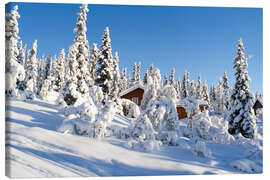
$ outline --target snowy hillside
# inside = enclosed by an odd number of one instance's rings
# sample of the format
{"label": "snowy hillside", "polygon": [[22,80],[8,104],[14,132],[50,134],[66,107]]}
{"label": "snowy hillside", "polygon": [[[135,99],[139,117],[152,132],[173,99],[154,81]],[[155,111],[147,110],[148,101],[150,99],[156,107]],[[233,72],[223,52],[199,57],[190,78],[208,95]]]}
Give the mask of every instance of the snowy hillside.
{"label": "snowy hillside", "polygon": [[[208,144],[212,151],[212,157],[208,158],[202,158],[194,155],[190,150],[191,144],[187,139],[182,138],[182,146],[163,146],[160,150],[149,153],[128,148],[125,141],[114,137],[108,137],[103,140],[97,140],[86,137],[60,133],[56,131],[61,124],[64,118],[63,114],[59,113],[55,105],[39,100],[31,102],[32,103],[12,100],[7,104],[6,122],[7,132],[6,130],[7,175],[14,178],[25,177],[54,177],[89,176],[130,176],[134,175],[138,176],[147,175],[169,175],[192,174],[214,174],[237,173],[244,173],[236,169],[231,165],[232,161],[236,164],[242,163],[246,165],[245,171],[251,168],[250,162],[246,157],[242,145]],[[125,127],[130,121],[122,116],[117,115],[112,123],[114,126]],[[259,168],[259,172],[261,167],[255,166],[252,168]]]}

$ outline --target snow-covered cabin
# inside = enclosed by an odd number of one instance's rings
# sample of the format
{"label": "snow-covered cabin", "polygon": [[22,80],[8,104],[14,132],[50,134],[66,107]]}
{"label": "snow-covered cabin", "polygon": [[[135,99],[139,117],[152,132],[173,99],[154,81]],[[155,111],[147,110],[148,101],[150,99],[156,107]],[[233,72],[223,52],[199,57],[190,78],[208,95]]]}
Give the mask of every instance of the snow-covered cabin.
{"label": "snow-covered cabin", "polygon": [[119,94],[121,98],[123,98],[128,99],[132,101],[138,105],[139,105],[140,107],[143,96],[145,88],[143,85],[139,84],[136,84],[127,89],[123,91]]}
{"label": "snow-covered cabin", "polygon": [[253,106],[253,108],[256,116],[257,113],[257,109],[258,110],[263,108],[263,103],[261,98],[257,98]]}
{"label": "snow-covered cabin", "polygon": [[202,112],[207,109],[208,109],[209,106],[207,102],[206,101],[192,98],[186,98],[182,99],[178,102],[176,107],[178,115],[178,119],[190,118],[195,114],[197,109],[199,108],[201,112]]}

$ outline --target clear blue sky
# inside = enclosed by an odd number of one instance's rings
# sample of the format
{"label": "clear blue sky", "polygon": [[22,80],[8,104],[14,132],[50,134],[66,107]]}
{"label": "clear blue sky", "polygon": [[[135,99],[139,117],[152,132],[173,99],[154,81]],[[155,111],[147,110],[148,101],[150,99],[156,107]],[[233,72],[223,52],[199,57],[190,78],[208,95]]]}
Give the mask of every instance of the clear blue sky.
{"label": "clear blue sky", "polygon": [[[87,34],[88,40],[91,47],[94,42],[100,45],[103,33],[106,26],[110,28],[113,52],[118,51],[120,60],[120,68],[127,67],[131,76],[132,66],[134,61],[142,61],[142,73],[152,63],[160,69],[161,73],[169,75],[172,68],[175,67],[177,76],[183,77],[184,70],[189,71],[191,79],[197,80],[198,73],[201,73],[202,81],[206,80],[209,86],[213,83],[217,84],[219,77],[223,75],[223,71],[227,71],[231,86],[234,82],[234,70],[231,63],[236,55],[237,42],[241,36],[243,39],[246,54],[252,55],[252,59],[249,60],[249,74],[252,80],[250,87],[253,92],[262,91],[262,9],[258,8],[221,8],[191,7],[129,6],[107,5],[91,5],[90,3],[87,24],[88,31]],[[73,30],[76,24],[77,14],[80,10],[80,4],[49,4],[19,3],[11,3],[12,6],[18,4],[21,17],[19,20],[20,36],[24,43],[30,47],[36,38],[38,41],[38,56],[51,54],[53,56],[59,53],[62,47],[67,51],[75,36]]]}

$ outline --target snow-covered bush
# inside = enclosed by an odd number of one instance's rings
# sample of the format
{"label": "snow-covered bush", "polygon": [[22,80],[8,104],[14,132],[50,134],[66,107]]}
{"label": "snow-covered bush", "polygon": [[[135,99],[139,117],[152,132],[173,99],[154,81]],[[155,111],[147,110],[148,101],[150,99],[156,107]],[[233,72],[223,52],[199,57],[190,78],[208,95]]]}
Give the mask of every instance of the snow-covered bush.
{"label": "snow-covered bush", "polygon": [[107,101],[103,108],[99,111],[96,119],[94,123],[93,124],[93,128],[94,132],[93,133],[93,137],[98,139],[103,138],[106,134],[106,129],[109,124],[110,126],[111,121],[112,121],[115,114],[115,111],[116,103],[111,101]]}
{"label": "snow-covered bush", "polygon": [[211,137],[212,140],[217,143],[224,144],[231,144],[235,142],[235,140],[234,136],[230,135],[228,132],[228,121],[227,121],[221,117],[215,116],[211,116],[211,122],[212,126],[210,128],[209,133]]}
{"label": "snow-covered bush", "polygon": [[102,101],[104,98],[103,92],[101,87],[97,86],[93,86],[89,88],[89,92],[91,96],[92,96],[95,103],[98,104],[102,103]]}
{"label": "snow-covered bush", "polygon": [[142,116],[141,114],[137,121],[133,124],[132,132],[131,133],[133,138],[130,139],[127,144],[129,146],[127,147],[143,149],[147,151],[149,151],[158,150],[161,144],[162,144],[160,141],[156,140],[156,136],[157,132],[154,129],[150,120],[147,116],[147,114],[143,114]]}
{"label": "snow-covered bush", "polygon": [[49,79],[47,79],[45,80],[40,92],[41,97],[44,99],[48,96],[49,91],[49,87],[51,84],[51,80]]}
{"label": "snow-covered bush", "polygon": [[140,109],[138,105],[131,101],[127,99],[120,99],[118,100],[120,104],[122,107],[122,111],[124,116],[131,118],[138,118],[141,112],[140,113]]}
{"label": "snow-covered bush", "polygon": [[82,98],[81,96],[78,100],[77,100],[75,104],[71,106],[66,106],[63,110],[65,114],[67,117],[59,128],[59,131],[62,132],[80,135],[86,135],[92,137],[93,137],[94,129],[93,131],[94,122],[96,121],[97,113],[98,115],[98,110],[91,97],[90,96]]}
{"label": "snow-covered bush", "polygon": [[203,112],[199,112],[197,113],[189,119],[187,127],[187,130],[185,130],[185,135],[189,137],[193,137],[193,138],[197,136],[204,139],[208,140],[211,139],[211,138],[208,132],[211,126],[211,120],[208,114],[208,111],[206,110]]}
{"label": "snow-covered bush", "polygon": [[89,121],[84,120],[80,118],[74,114],[70,114],[72,115],[67,116],[67,118],[63,121],[61,125],[58,129],[59,132],[64,133],[79,135],[89,136],[91,133],[91,122]]}
{"label": "snow-covered bush", "polygon": [[207,146],[205,142],[206,141],[198,140],[195,144],[192,150],[193,153],[197,156],[207,158],[211,157],[212,152],[211,151],[208,147],[207,149]]}

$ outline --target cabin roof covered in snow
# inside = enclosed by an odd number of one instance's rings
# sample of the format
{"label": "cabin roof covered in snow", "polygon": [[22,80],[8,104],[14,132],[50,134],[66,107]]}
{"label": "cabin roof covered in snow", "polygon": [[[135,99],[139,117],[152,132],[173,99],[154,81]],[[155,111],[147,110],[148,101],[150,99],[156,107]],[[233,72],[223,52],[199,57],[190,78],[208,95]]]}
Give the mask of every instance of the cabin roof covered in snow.
{"label": "cabin roof covered in snow", "polygon": [[120,93],[119,95],[120,97],[129,93],[139,88],[145,90],[145,87],[141,84],[136,84],[132,86],[125,90],[121,92]]}

